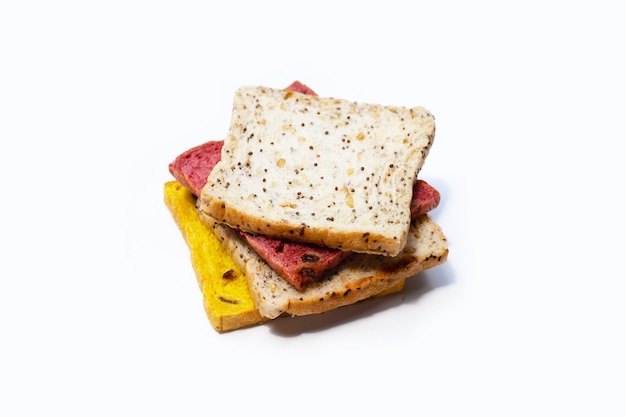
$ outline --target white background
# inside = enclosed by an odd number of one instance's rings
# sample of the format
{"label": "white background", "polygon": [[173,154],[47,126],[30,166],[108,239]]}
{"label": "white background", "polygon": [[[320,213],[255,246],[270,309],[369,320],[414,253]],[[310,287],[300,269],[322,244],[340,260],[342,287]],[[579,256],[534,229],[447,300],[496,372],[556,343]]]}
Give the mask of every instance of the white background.
{"label": "white background", "polygon": [[[0,415],[228,415],[285,414],[466,416],[626,415],[626,274],[624,270],[624,158],[626,81],[624,14],[617,1],[572,2],[538,1],[323,2],[233,1],[7,1],[0,6],[0,171],[2,178],[0,289]],[[279,320],[271,324],[225,334],[214,332],[205,315],[185,244],[162,200],[163,183],[171,179],[166,166],[183,150],[226,134],[233,91],[244,84],[284,87],[298,79],[322,95],[393,105],[424,105],[437,116],[437,138],[420,176],[442,191],[442,203],[432,214],[450,239],[449,263],[411,279],[404,293],[316,317]]]}

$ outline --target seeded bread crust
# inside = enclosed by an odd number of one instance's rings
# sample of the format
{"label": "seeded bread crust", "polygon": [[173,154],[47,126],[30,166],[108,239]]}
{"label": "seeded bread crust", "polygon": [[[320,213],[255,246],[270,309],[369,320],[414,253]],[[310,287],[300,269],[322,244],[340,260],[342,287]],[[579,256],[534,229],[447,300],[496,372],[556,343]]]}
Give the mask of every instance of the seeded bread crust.
{"label": "seeded bread crust", "polygon": [[352,102],[263,87],[246,87],[236,91],[230,128],[223,145],[221,159],[209,176],[201,195],[199,208],[204,216],[235,228],[276,238],[307,242],[359,252],[392,256],[396,256],[406,244],[410,223],[410,203],[413,184],[434,140],[435,128],[434,117],[423,107],[406,108]]}
{"label": "seeded bread crust", "polygon": [[321,313],[355,303],[403,284],[404,280],[422,271],[444,263],[447,259],[448,251],[447,240],[440,227],[427,215],[422,215],[412,222],[406,245],[398,256],[394,257],[366,254],[355,254],[331,271],[326,279],[309,285],[304,291],[298,291],[275,272],[239,236],[233,229],[217,222],[212,223],[213,230],[246,278],[254,303],[263,317],[273,319],[282,315],[298,316]]}

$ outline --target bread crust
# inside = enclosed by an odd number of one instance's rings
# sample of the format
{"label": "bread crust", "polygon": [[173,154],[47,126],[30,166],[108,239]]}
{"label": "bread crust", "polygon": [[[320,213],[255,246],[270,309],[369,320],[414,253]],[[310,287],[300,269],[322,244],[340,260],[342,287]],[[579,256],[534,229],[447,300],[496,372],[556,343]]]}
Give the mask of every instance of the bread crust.
{"label": "bread crust", "polygon": [[364,253],[395,256],[402,247],[406,245],[407,234],[390,237],[381,233],[369,232],[364,232],[360,230],[338,230],[332,227],[328,228],[319,228],[306,223],[296,224],[284,222],[269,221],[257,216],[252,216],[247,212],[243,212],[225,202],[218,195],[215,199],[207,198],[206,203],[202,205],[201,210],[202,215],[215,219],[232,227],[256,234],[303,243],[311,243],[323,246]]}

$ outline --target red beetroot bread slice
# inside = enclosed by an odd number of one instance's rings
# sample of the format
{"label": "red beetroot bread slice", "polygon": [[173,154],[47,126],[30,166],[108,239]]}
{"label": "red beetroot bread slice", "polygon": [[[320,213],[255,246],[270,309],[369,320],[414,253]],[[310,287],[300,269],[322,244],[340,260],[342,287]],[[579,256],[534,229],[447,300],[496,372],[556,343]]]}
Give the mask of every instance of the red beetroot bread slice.
{"label": "red beetroot bread slice", "polygon": [[309,283],[321,280],[326,271],[334,267],[353,253],[351,252],[309,244],[276,239],[240,231],[242,237],[274,270],[297,289],[302,291]]}
{"label": "red beetroot bread slice", "polygon": [[192,148],[179,155],[173,162],[169,164],[169,171],[175,179],[193,193],[196,197],[200,196],[201,191],[205,184],[208,176],[214,167],[220,159],[223,141],[211,141]]}
{"label": "red beetroot bread slice", "polygon": [[300,93],[314,96],[318,95],[310,88],[306,85],[298,81],[294,81],[294,82],[284,89],[287,91],[297,92]]}

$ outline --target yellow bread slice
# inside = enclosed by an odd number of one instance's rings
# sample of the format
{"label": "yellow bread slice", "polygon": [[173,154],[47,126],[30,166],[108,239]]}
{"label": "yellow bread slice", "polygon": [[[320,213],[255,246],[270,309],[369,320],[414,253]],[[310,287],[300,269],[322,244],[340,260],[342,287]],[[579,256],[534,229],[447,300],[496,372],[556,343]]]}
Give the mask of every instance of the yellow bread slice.
{"label": "yellow bread slice", "polygon": [[215,236],[211,228],[207,228],[198,216],[196,206],[196,198],[193,194],[177,181],[169,181],[164,185],[165,202],[184,238],[190,251],[192,265],[204,299],[204,308],[211,324],[216,330],[222,332],[262,323],[268,320],[260,316],[249,293],[246,279]]}
{"label": "yellow bread slice", "polygon": [[[199,217],[196,207],[196,199],[194,195],[177,181],[165,182],[164,189],[165,203],[172,215],[190,251],[192,264],[198,283],[203,295],[204,308],[211,325],[220,333],[267,322],[267,318],[261,316],[254,303],[248,288],[247,280],[217,239],[212,228],[205,225]],[[377,295],[383,296],[404,290],[405,279],[401,279]]]}

